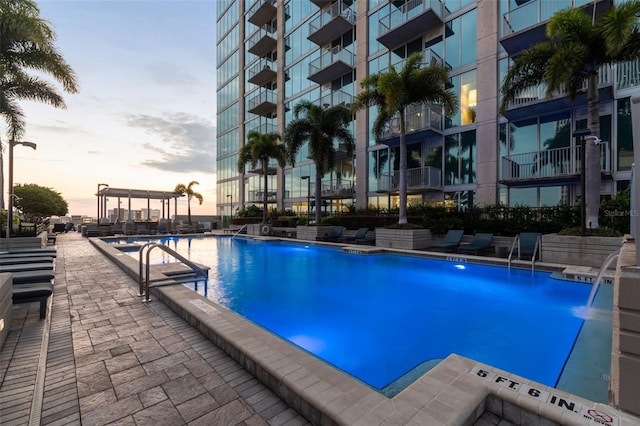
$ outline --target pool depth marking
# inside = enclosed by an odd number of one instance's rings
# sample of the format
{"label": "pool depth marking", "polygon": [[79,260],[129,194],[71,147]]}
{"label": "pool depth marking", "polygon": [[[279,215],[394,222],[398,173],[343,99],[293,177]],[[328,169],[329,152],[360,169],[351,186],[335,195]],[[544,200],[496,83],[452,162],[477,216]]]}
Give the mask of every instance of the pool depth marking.
{"label": "pool depth marking", "polygon": [[618,418],[606,412],[592,408],[586,407],[579,403],[568,398],[556,395],[550,392],[527,385],[512,377],[494,373],[486,369],[475,367],[468,373],[484,380],[512,390],[517,393],[526,395],[541,402],[565,409],[574,414],[578,418],[604,425],[611,426],[615,426],[619,425]]}

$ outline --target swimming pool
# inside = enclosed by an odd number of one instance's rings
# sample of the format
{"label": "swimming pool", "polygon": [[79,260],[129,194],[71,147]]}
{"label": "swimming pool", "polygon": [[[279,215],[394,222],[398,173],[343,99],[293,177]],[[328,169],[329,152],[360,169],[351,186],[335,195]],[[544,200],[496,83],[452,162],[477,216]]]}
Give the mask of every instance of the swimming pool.
{"label": "swimming pool", "polygon": [[[550,274],[465,263],[460,263],[388,254],[371,255],[349,254],[333,248],[284,242],[271,242],[223,237],[189,238],[168,237],[163,242],[194,261],[212,266],[206,296],[374,387],[381,390],[423,363],[429,363],[455,353],[483,362],[550,386],[555,386],[583,321],[573,313],[587,302],[591,286],[552,278]],[[160,250],[152,252],[154,262],[170,261]]]}

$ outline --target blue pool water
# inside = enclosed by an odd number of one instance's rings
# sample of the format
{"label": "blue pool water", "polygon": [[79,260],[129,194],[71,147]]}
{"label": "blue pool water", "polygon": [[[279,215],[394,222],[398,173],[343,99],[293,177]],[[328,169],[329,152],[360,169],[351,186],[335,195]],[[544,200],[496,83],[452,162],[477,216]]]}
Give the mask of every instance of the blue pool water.
{"label": "blue pool water", "polygon": [[[590,285],[554,279],[545,273],[496,267],[393,255],[370,255],[348,254],[332,248],[277,242],[267,242],[227,238],[166,238],[165,243],[192,260],[212,267],[206,296],[378,389],[384,388],[423,362],[441,359],[454,352],[554,387],[584,320],[573,314],[588,301]],[[170,261],[163,252],[156,250],[152,262]]]}

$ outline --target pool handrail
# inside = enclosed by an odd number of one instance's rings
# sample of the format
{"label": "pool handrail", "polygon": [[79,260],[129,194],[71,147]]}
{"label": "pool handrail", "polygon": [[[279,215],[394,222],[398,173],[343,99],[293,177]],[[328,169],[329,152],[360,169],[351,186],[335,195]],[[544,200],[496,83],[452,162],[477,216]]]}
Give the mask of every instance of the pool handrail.
{"label": "pool handrail", "polygon": [[[140,295],[145,297],[144,302],[150,302],[150,277],[150,254],[151,250],[157,247],[164,251],[188,267],[193,271],[193,280],[197,280],[198,276],[202,276],[204,279],[208,279],[208,272],[206,271],[196,264],[169,247],[159,242],[152,241],[142,245],[139,251],[139,273],[138,275]],[[143,263],[142,259],[144,250],[146,249],[146,261],[144,279],[143,278]],[[182,282],[176,279],[174,284],[179,284]],[[168,281],[172,279],[172,277],[167,277]]]}
{"label": "pool handrail", "polygon": [[[531,253],[531,271],[534,273],[535,269],[536,253],[541,258],[541,234],[537,233],[526,233],[536,237],[534,247]],[[514,239],[508,256],[508,268],[510,271],[512,258],[514,251],[517,246],[518,256],[518,260],[520,260],[521,254],[521,241],[520,234],[517,234]]]}

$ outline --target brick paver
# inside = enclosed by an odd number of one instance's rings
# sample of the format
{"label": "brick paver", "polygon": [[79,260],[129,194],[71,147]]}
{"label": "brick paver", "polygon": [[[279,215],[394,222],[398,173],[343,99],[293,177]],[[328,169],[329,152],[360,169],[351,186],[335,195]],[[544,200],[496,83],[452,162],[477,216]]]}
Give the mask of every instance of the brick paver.
{"label": "brick paver", "polygon": [[[309,423],[213,344],[160,302],[142,303],[137,290],[137,283],[97,251],[87,240],[76,233],[58,235],[54,296],[48,320],[38,320],[38,304],[14,306],[12,328],[0,355],[0,424],[85,425],[121,424],[188,425],[302,425]],[[39,356],[44,341],[48,348],[41,390],[36,387]],[[35,415],[32,406],[39,392],[41,406]]]}

